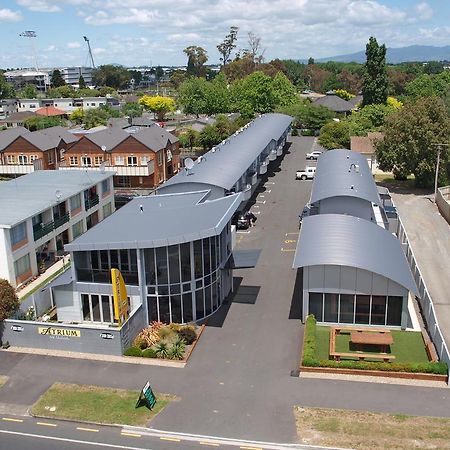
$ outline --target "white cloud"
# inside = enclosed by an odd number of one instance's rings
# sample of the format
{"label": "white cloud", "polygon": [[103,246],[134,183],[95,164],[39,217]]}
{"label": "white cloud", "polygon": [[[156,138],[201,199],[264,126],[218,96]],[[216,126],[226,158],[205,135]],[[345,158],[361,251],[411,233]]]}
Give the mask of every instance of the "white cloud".
{"label": "white cloud", "polygon": [[15,22],[23,20],[23,19],[22,15],[20,11],[13,11],[9,9],[0,9],[0,23],[3,22]]}
{"label": "white cloud", "polygon": [[19,6],[23,6],[32,11],[39,12],[53,13],[61,11],[60,5],[54,4],[59,2],[54,2],[50,0],[16,0]]}
{"label": "white cloud", "polygon": [[51,51],[49,52],[57,50],[57,47],[55,45],[51,45],[47,47],[46,51]]}
{"label": "white cloud", "polygon": [[417,12],[420,19],[425,20],[431,19],[433,16],[434,12],[430,5],[426,2],[422,2],[422,3],[417,4],[415,8]]}
{"label": "white cloud", "polygon": [[108,51],[104,48],[97,47],[92,49],[92,53],[96,55],[102,54],[107,52]]}
{"label": "white cloud", "polygon": [[67,48],[72,49],[76,49],[81,47],[82,45],[81,43],[77,41],[72,41],[74,42],[68,42],[67,44]]}

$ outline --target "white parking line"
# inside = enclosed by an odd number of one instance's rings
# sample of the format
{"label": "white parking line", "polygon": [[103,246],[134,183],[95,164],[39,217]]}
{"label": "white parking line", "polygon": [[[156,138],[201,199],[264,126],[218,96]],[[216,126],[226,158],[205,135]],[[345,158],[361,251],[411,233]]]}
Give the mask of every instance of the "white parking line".
{"label": "white parking line", "polygon": [[257,200],[256,203],[263,204],[267,203],[266,202],[265,200],[263,201],[261,201]]}
{"label": "white parking line", "polygon": [[235,232],[238,234],[249,234],[250,232],[250,230],[242,231],[240,230]]}
{"label": "white parking line", "polygon": [[253,214],[258,215],[262,213],[259,211],[255,211],[257,212],[253,212]]}
{"label": "white parking line", "polygon": [[265,184],[273,185],[276,183],[274,182],[268,182],[270,181],[266,182]]}
{"label": "white parking line", "polygon": [[267,190],[264,192],[271,193],[271,188],[270,190]]}

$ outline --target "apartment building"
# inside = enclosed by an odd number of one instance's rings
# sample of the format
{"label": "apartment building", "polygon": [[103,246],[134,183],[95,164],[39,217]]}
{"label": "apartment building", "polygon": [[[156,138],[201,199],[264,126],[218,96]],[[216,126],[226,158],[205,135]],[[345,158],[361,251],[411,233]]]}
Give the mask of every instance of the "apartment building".
{"label": "apartment building", "polygon": [[7,182],[0,183],[0,202],[2,206],[0,213],[0,277],[8,280],[13,286],[17,286],[31,279],[56,261],[63,253],[64,246],[112,213],[115,209],[112,181],[113,172],[75,171],[71,172],[48,170],[40,170]]}
{"label": "apartment building", "polygon": [[79,139],[61,126],[58,126],[32,132],[22,127],[15,127],[0,132],[0,175],[11,176],[16,176],[33,172],[38,169],[51,170],[57,169],[64,158],[64,154],[65,150],[76,142]]}
{"label": "apartment building", "polygon": [[115,188],[152,188],[168,180],[172,175],[178,171],[179,157],[179,142],[177,138],[159,126],[154,126],[147,128],[136,128],[132,127],[125,130],[118,127],[113,127],[83,136],[65,152],[65,161],[60,165],[60,169],[73,170],[91,168],[106,171],[115,172],[114,183]]}

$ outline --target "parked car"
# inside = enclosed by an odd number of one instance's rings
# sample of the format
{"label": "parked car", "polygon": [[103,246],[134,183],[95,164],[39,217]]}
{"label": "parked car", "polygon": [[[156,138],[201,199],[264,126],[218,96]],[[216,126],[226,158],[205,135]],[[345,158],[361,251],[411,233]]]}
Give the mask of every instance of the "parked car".
{"label": "parked car", "polygon": [[313,179],[316,171],[316,167],[314,166],[308,166],[303,170],[298,170],[296,173],[296,179],[299,180],[299,179],[302,180]]}
{"label": "parked car", "polygon": [[236,225],[237,230],[246,230],[256,222],[257,218],[252,212],[248,211],[244,212],[239,212],[234,215],[232,219],[232,224]]}
{"label": "parked car", "polygon": [[317,160],[320,156],[322,153],[322,151],[314,151],[306,154],[306,159],[309,160]]}

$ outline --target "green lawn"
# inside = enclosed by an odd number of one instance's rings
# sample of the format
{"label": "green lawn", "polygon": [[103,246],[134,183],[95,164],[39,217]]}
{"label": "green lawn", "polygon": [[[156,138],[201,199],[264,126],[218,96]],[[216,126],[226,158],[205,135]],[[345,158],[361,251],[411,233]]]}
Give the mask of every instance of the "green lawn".
{"label": "green lawn", "polygon": [[144,406],[137,409],[135,407],[140,392],[92,386],[55,383],[35,404],[32,408],[32,414],[37,416],[53,418],[60,418],[108,424],[117,424],[141,426],[145,425],[171,401],[176,397],[163,394],[156,394],[157,402],[152,412]]}
{"label": "green lawn", "polygon": [[[391,354],[396,356],[395,363],[401,363],[407,362],[412,363],[426,363],[428,360],[421,333],[417,332],[399,331],[391,331],[394,340],[394,344],[390,346]],[[329,356],[329,327],[321,326],[316,326],[316,358],[323,360],[327,360]],[[349,347],[350,336],[350,332],[343,331],[341,334],[336,336],[336,351],[341,352],[355,352]],[[364,349],[365,353],[370,349]]]}

